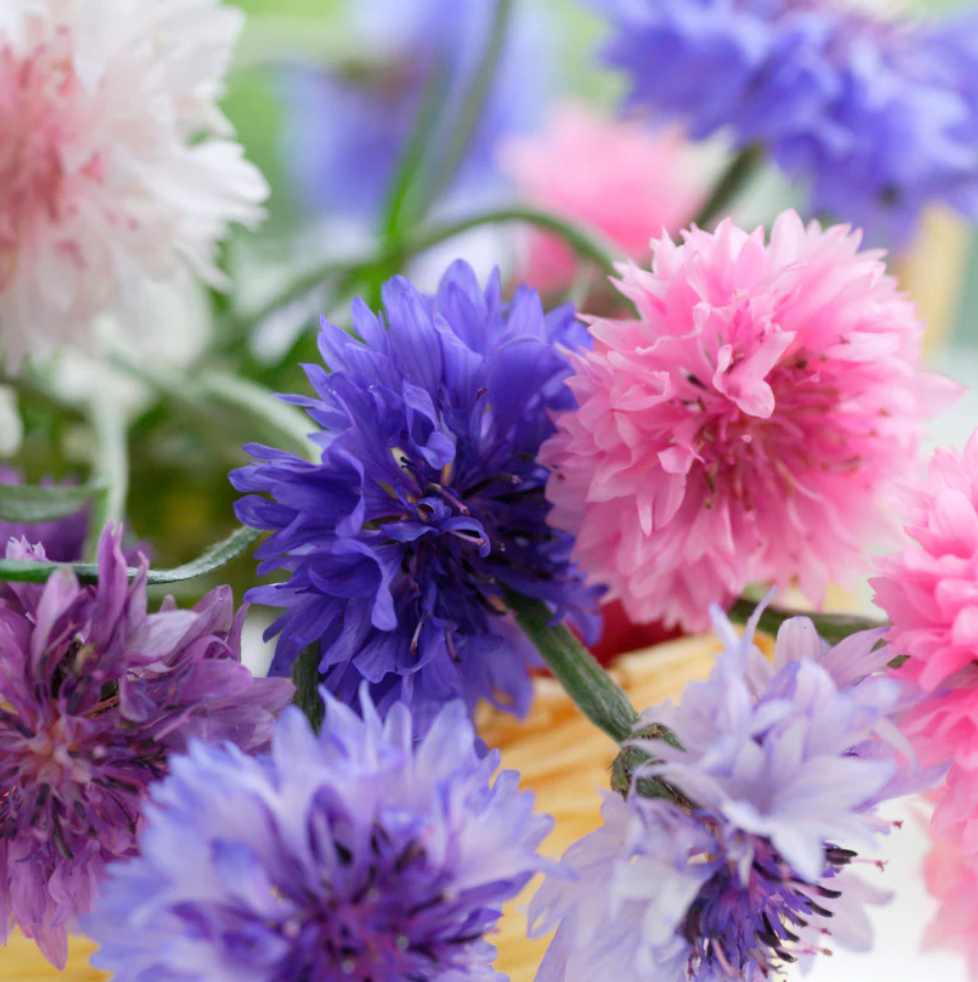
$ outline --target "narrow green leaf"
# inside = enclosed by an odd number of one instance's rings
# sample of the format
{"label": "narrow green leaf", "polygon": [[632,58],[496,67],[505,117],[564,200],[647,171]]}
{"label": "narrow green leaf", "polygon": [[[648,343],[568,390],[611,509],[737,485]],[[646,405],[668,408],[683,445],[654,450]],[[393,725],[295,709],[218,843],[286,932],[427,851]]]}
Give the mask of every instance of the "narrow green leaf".
{"label": "narrow green leaf", "polygon": [[[246,527],[240,527],[226,539],[212,546],[191,562],[169,569],[149,569],[147,580],[151,584],[165,584],[188,580],[208,574],[222,567],[241,554],[261,536],[262,532]],[[96,582],[98,577],[98,567],[92,563],[60,564],[38,562],[27,560],[2,560],[0,564],[0,580],[41,583],[46,581],[55,570],[64,566],[71,569],[81,582]],[[134,578],[139,571],[131,566],[127,571],[130,579]]]}
{"label": "narrow green leaf", "polygon": [[105,491],[105,483],[98,481],[76,486],[37,486],[0,484],[0,521],[30,524],[56,520],[77,513],[88,505],[96,497]]}
{"label": "narrow green leaf", "polygon": [[453,122],[447,146],[430,180],[421,184],[418,214],[423,218],[442,193],[448,190],[463,164],[484,113],[504,47],[516,0],[496,0],[489,40],[463,99],[457,118]]}

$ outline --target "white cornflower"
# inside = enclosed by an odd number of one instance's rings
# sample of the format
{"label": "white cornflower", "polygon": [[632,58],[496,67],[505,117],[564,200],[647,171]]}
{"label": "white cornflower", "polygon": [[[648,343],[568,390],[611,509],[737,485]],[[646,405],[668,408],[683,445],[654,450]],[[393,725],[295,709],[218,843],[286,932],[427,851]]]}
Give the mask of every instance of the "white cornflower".
{"label": "white cornflower", "polygon": [[231,221],[253,226],[261,217],[268,185],[244,156],[216,102],[244,15],[217,0],[4,0],[0,5],[0,344],[8,369],[16,369],[27,354],[44,354],[65,343],[86,343],[97,315],[114,315],[128,327],[139,321],[145,283],[173,284],[190,270],[217,286],[222,279],[214,261],[215,246]]}

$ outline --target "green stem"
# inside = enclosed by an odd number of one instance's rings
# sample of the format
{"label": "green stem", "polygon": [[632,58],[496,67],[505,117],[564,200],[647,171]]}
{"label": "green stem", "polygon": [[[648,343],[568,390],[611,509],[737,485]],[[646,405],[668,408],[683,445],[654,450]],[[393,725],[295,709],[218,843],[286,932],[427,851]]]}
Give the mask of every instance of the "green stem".
{"label": "green stem", "polygon": [[515,5],[515,0],[496,0],[495,8],[489,41],[467,91],[452,129],[448,144],[435,170],[432,180],[421,185],[417,213],[422,218],[441,193],[451,185],[463,163],[467,152],[481,120],[505,43],[511,18]]}
{"label": "green stem", "polygon": [[[835,644],[855,633],[887,626],[887,622],[854,614],[829,614],[768,606],[761,615],[758,624],[759,630],[771,635],[776,635],[781,625],[790,618],[801,616],[812,620],[819,635],[828,642]],[[727,613],[734,623],[746,624],[759,605],[757,602],[744,598],[739,598]]]}
{"label": "green stem", "polygon": [[307,297],[333,279],[334,292],[338,292],[362,270],[369,267],[375,259],[361,259],[343,262],[331,261],[300,275],[271,300],[258,309],[246,315],[232,314],[218,319],[215,328],[216,343],[212,346],[212,350],[221,353],[231,352],[236,346],[245,343],[257,325],[283,308]]}
{"label": "green stem", "polygon": [[524,206],[514,206],[508,208],[489,210],[449,223],[427,229],[407,242],[404,248],[405,254],[412,255],[426,250],[444,241],[481,226],[516,222],[532,225],[556,234],[583,259],[593,263],[606,275],[613,276],[617,273],[614,257],[614,247],[577,225],[548,212]]}
{"label": "green stem", "polygon": [[85,557],[93,561],[97,555],[98,545],[103,530],[108,523],[120,523],[124,519],[129,480],[128,439],[126,419],[116,399],[112,397],[110,387],[106,386],[105,391],[94,395],[90,403],[90,419],[95,441],[93,480],[102,486],[102,490],[93,496],[93,505],[85,547]]}
{"label": "green stem", "polygon": [[324,717],[325,709],[319,690],[320,681],[319,670],[321,655],[319,642],[309,646],[301,653],[293,666],[292,678],[295,688],[293,703],[306,715],[314,731],[319,732]]}
{"label": "green stem", "polygon": [[764,151],[760,145],[751,144],[740,151],[720,178],[709,198],[695,218],[693,223],[702,228],[707,228],[726,210],[754,174],[763,159]]}
{"label": "green stem", "polygon": [[[589,231],[554,214],[529,207],[514,206],[508,208],[488,210],[458,220],[429,227],[400,244],[389,245],[369,259],[342,263],[330,262],[297,278],[272,300],[249,317],[225,328],[236,338],[245,338],[256,325],[279,309],[304,297],[333,277],[338,277],[340,283],[346,284],[372,270],[390,271],[395,263],[401,263],[452,238],[478,227],[517,222],[539,227],[558,236],[582,259],[591,263],[605,276],[616,276],[614,247]],[[228,339],[222,339],[226,348]]]}
{"label": "green stem", "polygon": [[551,672],[584,715],[618,744],[631,738],[638,717],[627,696],[564,625],[551,625],[552,617],[550,609],[542,602],[506,591],[506,603],[516,616],[517,624],[537,648]]}
{"label": "green stem", "polygon": [[[149,569],[146,580],[150,584],[168,584],[194,579],[219,569],[238,556],[261,537],[262,532],[248,527],[240,527],[227,538],[211,546],[195,559],[187,563],[167,569]],[[72,570],[81,582],[88,583],[98,582],[98,566],[92,563],[59,564],[29,560],[0,560],[0,581],[45,583],[55,570],[64,566]],[[139,571],[131,566],[127,571],[128,579],[133,579]]]}
{"label": "green stem", "polygon": [[416,191],[426,158],[430,154],[447,92],[450,88],[451,78],[445,58],[438,60],[427,78],[411,135],[401,157],[395,178],[390,189],[384,213],[385,217],[382,225],[384,240],[391,245],[399,239],[401,230],[418,216],[417,201],[412,201],[412,192]]}
{"label": "green stem", "polygon": [[112,364],[143,382],[198,421],[205,424],[203,431],[205,435],[215,426],[230,434],[242,436],[243,443],[250,439],[278,446],[310,460],[316,459],[318,452],[307,436],[309,429],[304,412],[276,399],[270,391],[256,382],[217,372],[185,373],[163,364],[151,364],[145,360],[139,362],[116,350],[110,356]]}

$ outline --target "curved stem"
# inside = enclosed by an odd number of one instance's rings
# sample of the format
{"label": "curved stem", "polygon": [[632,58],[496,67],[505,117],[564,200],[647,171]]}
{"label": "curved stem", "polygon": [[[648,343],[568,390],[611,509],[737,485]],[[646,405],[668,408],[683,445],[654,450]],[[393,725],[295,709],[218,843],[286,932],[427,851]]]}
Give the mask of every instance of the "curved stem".
{"label": "curved stem", "polygon": [[340,263],[333,261],[305,273],[287,286],[283,291],[248,318],[234,320],[237,327],[231,328],[234,338],[246,336],[254,326],[281,308],[308,295],[335,276],[342,285],[348,283],[371,270],[388,268],[393,263],[400,263],[443,242],[480,226],[520,222],[538,227],[556,234],[583,259],[593,264],[606,276],[616,276],[614,247],[587,230],[548,212],[528,207],[515,206],[481,212],[458,220],[428,227],[402,243],[388,245],[370,258]]}
{"label": "curved stem", "polygon": [[[768,606],[761,615],[758,626],[761,631],[771,635],[776,635],[780,627],[786,620],[800,616],[809,618],[814,624],[819,635],[825,640],[833,644],[861,631],[876,629],[887,626],[888,622],[859,615],[838,613],[823,613]],[[758,606],[757,602],[740,597],[728,611],[729,618],[736,623],[746,624]]]}
{"label": "curved stem", "polygon": [[541,654],[551,672],[584,715],[617,743],[630,739],[638,717],[626,694],[601,667],[586,648],[562,625],[552,625],[553,615],[545,603],[507,591],[505,599],[519,626]]}
{"label": "curved stem", "polygon": [[404,251],[409,254],[418,253],[451,238],[470,230],[484,225],[520,222],[538,227],[554,233],[564,240],[581,258],[594,263],[605,275],[614,276],[617,272],[613,256],[614,248],[590,232],[549,212],[522,206],[515,206],[478,213],[456,221],[427,229],[406,243]]}
{"label": "curved stem", "polygon": [[[193,561],[168,569],[149,569],[146,580],[150,584],[167,584],[193,579],[219,569],[238,556],[261,537],[262,532],[242,525],[227,538],[211,546]],[[61,564],[29,560],[0,560],[0,581],[45,583],[55,570],[64,566],[71,569],[81,582],[89,583],[98,582],[98,566],[92,563]],[[139,571],[131,566],[127,571],[130,581]]]}
{"label": "curved stem", "polygon": [[728,208],[754,174],[763,159],[764,153],[763,148],[757,144],[751,144],[740,151],[720,178],[707,201],[692,222],[700,228],[707,228]]}

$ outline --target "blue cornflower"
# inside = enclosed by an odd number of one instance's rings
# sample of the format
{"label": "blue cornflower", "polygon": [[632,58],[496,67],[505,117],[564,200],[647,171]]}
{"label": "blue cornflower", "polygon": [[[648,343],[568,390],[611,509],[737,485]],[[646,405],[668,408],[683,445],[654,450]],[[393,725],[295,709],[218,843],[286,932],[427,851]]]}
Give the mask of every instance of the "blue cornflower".
{"label": "blue cornflower", "polygon": [[[751,627],[742,641],[718,611],[713,616],[725,649],[708,681],[688,686],[679,708],[666,704],[642,714],[634,743],[651,757],[637,769],[626,797],[608,796],[603,809],[604,826],[575,844],[561,861],[570,878],[549,877],[531,904],[531,923],[537,935],[559,926],[537,982],[583,982],[595,979],[685,980],[770,979],[779,965],[822,951],[826,935],[849,947],[866,947],[870,930],[861,905],[884,902],[886,895],[868,887],[849,871],[860,847],[874,845],[875,835],[889,828],[874,812],[879,802],[935,782],[942,771],[921,771],[909,765],[910,751],[892,721],[910,698],[900,682],[879,673],[893,655],[880,645],[882,630],[855,635],[833,648],[821,641],[807,617],[788,620],[779,632],[773,665],[753,645]],[[673,735],[662,740],[663,726]]]}
{"label": "blue cornflower", "polygon": [[537,653],[505,614],[503,588],[549,603],[558,618],[568,615],[588,639],[595,638],[597,595],[570,561],[572,537],[548,528],[544,488],[549,472],[535,460],[542,441],[554,432],[551,415],[574,406],[574,397],[563,381],[572,371],[565,349],[587,345],[588,335],[568,305],[545,314],[537,294],[523,287],[505,304],[496,274],[483,293],[471,268],[460,261],[448,269],[435,296],[422,295],[406,278],[394,277],[383,289],[387,325],[359,300],[353,304],[353,336],[324,321],[319,346],[329,372],[316,365],[305,368],[319,398],[292,397],[320,426],[321,463],[311,463],[277,450],[254,446],[248,451],[261,462],[231,473],[234,487],[249,494],[238,502],[237,515],[246,525],[274,532],[257,551],[260,572],[287,569],[289,581],[252,589],[249,600],[287,608],[267,636],[280,634],[272,673],[285,674],[304,647],[319,642],[326,688],[350,705],[365,678],[381,711],[399,699],[410,704],[422,728],[442,703],[461,696],[470,708],[486,698],[522,714],[532,697],[527,668],[538,663]]}
{"label": "blue cornflower", "polygon": [[[352,12],[351,34],[356,57],[329,69],[291,68],[282,77],[286,112],[283,145],[285,163],[306,203],[315,210],[369,219],[379,212],[411,133],[427,84],[436,72],[444,75],[440,90],[445,100],[444,119],[432,138],[434,148],[443,147],[457,119],[462,97],[475,76],[489,40],[495,5],[481,0],[358,0]],[[470,203],[473,196],[497,195],[502,181],[495,159],[498,140],[505,135],[531,131],[540,121],[552,86],[553,62],[548,42],[553,30],[542,11],[517,4],[487,102],[467,156],[451,192]]]}
{"label": "blue cornflower", "polygon": [[549,817],[532,814],[533,795],[518,791],[519,774],[506,770],[490,780],[499,763],[498,750],[480,759],[464,704],[445,706],[418,745],[408,709],[398,704],[382,723],[364,690],[361,718],[327,695],[324,729],[317,739],[299,710],[291,709],[280,719],[269,758],[249,758],[232,746],[193,744],[187,756],[172,759],[170,776],[155,787],[145,813],[138,858],[111,866],[100,904],[83,926],[102,947],[92,962],[112,972],[117,982],[172,979],[184,982],[454,982],[499,979],[491,965],[496,951],[484,937],[497,923],[503,907],[545,863],[536,850],[552,824]]}
{"label": "blue cornflower", "polygon": [[684,120],[695,138],[704,138],[719,130],[728,130],[739,145],[761,143],[782,169],[811,183],[811,211],[830,214],[864,228],[877,238],[901,241],[911,233],[922,207],[933,198],[978,216],[978,140],[973,76],[976,60],[952,31],[939,26],[881,20],[829,0],[591,0],[612,18],[616,32],[606,51],[606,60],[631,76],[630,105],[653,109],[658,115]]}

